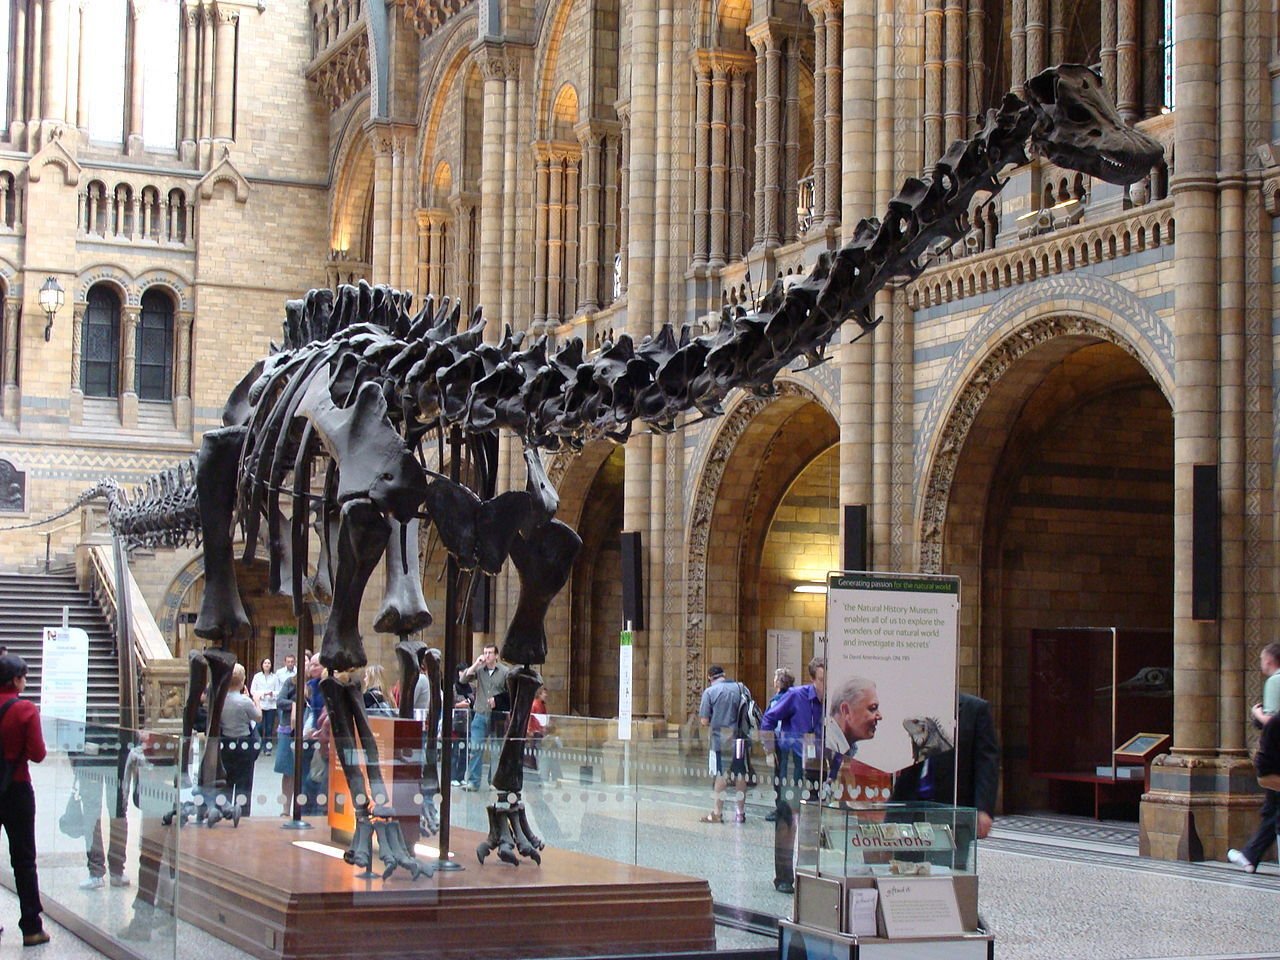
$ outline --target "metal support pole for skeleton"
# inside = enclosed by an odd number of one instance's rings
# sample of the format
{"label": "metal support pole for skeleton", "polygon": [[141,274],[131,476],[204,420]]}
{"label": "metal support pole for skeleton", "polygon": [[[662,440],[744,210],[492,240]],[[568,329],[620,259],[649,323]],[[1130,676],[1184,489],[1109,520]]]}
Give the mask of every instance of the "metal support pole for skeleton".
{"label": "metal support pole for skeleton", "polygon": [[[442,748],[440,752],[441,780],[451,771],[453,745],[452,726],[452,713],[459,660],[459,652],[458,565],[452,554],[446,552],[445,569],[446,592],[444,626],[444,665],[442,683],[442,717],[447,714],[451,720],[448,735],[442,736]],[[460,863],[450,859],[451,829],[451,802],[452,788],[441,791],[440,829],[439,834],[439,870],[464,870]],[[463,447],[461,431],[456,425],[449,430],[449,476],[452,481],[459,482],[461,474],[460,463]]]}

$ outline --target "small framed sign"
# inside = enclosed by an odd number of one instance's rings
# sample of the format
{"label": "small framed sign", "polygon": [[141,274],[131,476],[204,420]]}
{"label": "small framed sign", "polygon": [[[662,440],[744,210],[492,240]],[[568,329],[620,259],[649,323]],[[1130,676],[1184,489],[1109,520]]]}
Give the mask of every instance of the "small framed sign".
{"label": "small framed sign", "polygon": [[1158,753],[1166,749],[1171,739],[1170,734],[1145,732],[1136,734],[1114,751],[1114,756],[1117,762],[1132,763],[1147,763]]}

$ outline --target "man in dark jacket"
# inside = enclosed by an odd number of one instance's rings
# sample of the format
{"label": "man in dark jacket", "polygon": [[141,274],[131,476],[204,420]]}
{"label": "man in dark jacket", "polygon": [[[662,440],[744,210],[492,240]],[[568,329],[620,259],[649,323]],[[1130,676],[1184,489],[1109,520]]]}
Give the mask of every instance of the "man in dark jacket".
{"label": "man in dark jacket", "polygon": [[[958,706],[957,748],[927,759],[901,772],[895,782],[892,795],[894,801],[927,801],[977,808],[977,838],[985,838],[991,829],[998,792],[1000,753],[989,702],[978,697],[961,693]],[[967,861],[968,843],[957,837],[958,866]]]}
{"label": "man in dark jacket", "polygon": [[46,756],[38,709],[29,701],[19,698],[26,686],[27,666],[20,656],[7,653],[0,655],[0,725],[0,747],[6,760],[13,764],[11,781],[0,799],[0,827],[8,836],[11,862],[21,910],[20,926],[25,947],[48,943],[50,938],[43,928],[36,862],[34,793],[28,764],[42,762]]}

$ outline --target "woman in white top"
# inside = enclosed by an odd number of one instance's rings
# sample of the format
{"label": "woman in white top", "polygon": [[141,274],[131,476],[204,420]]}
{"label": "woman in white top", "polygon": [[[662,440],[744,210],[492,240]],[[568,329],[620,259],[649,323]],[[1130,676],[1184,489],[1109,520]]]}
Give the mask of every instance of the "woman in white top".
{"label": "woman in white top", "polygon": [[253,677],[250,688],[251,697],[262,713],[261,734],[264,749],[267,754],[272,753],[277,719],[277,708],[276,699],[282,683],[278,673],[273,668],[271,658],[264,658],[260,664],[260,670]]}

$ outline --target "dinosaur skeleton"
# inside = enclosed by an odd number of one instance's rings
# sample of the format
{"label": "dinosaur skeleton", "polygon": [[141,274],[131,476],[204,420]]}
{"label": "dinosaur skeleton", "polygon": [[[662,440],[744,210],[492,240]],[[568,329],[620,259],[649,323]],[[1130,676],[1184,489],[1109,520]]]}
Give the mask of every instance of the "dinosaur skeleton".
{"label": "dinosaur skeleton", "polygon": [[[378,798],[387,796],[354,675],[367,661],[356,623],[361,597],[377,564],[385,556],[386,583],[375,629],[404,636],[429,625],[416,548],[419,523],[427,520],[459,568],[469,577],[498,574],[509,557],[519,577],[519,600],[501,648],[502,658],[517,665],[509,680],[513,711],[492,783],[498,799],[488,807],[490,833],[477,852],[482,862],[493,849],[506,862],[538,858],[542,843],[529,827],[521,797],[523,735],[546,653],[545,612],[567,580],[581,540],[555,516],[557,500],[539,453],[605,439],[625,443],[637,421],[660,433],[677,429],[686,413],[715,417],[734,388],[771,396],[775,376],[801,359],[815,367],[847,317],[865,334],[881,321],[871,315],[875,295],[889,283],[918,277],[933,251],[956,243],[975,196],[999,192],[1001,171],[1034,155],[1111,183],[1135,183],[1163,158],[1161,144],[1122,123],[1093,70],[1066,64],[1027,81],[1025,102],[1013,94],[985,114],[974,137],[954,142],[925,179],[908,178],[881,220],[862,220],[845,246],[820,256],[810,275],[785,287],[779,280],[753,311],[725,308],[717,330],[701,335],[667,325],[638,344],[623,333],[588,359],[577,337],[553,352],[545,335],[528,342],[507,327],[497,343],[485,342],[480,308],[460,327],[461,304],[429,297],[414,314],[410,294],[366,284],[316,291],[286,305],[283,348],[258,363],[230,394],[221,428],[205,433],[194,476],[207,582],[195,633],[220,644],[244,634],[249,626],[235,585],[232,527],[243,526],[244,558],[254,559],[265,521],[271,588],[302,604],[313,512],[320,535],[320,560],[311,585],[325,583],[333,598],[319,658],[329,672],[321,685],[333,720],[334,742],[354,798],[357,829],[346,859],[368,869],[375,832],[386,868],[423,872]],[[475,481],[472,489],[426,467],[422,444],[434,436],[443,465],[445,431],[465,436]],[[527,487],[495,495],[498,430],[514,433],[523,444]],[[161,517],[190,518],[191,498],[186,489],[156,491]],[[188,518],[174,535],[166,524],[132,520],[138,541],[196,533]],[[407,690],[417,651],[403,642],[399,650]],[[208,725],[215,743],[223,690],[215,689]],[[430,762],[423,793],[439,787]],[[203,767],[202,782],[217,777],[216,761]]]}

